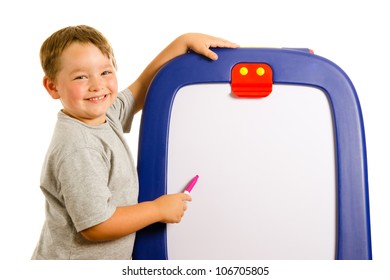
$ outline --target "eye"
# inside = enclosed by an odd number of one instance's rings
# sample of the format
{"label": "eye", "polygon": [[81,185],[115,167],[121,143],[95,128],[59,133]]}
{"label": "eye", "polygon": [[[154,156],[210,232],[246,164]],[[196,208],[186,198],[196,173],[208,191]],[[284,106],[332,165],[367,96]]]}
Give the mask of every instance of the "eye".
{"label": "eye", "polygon": [[78,80],[87,79],[87,76],[85,75],[81,75],[76,77],[75,76],[74,80]]}
{"label": "eye", "polygon": [[104,75],[108,75],[112,73],[112,71],[106,70],[107,71],[103,71],[102,73],[103,77]]}

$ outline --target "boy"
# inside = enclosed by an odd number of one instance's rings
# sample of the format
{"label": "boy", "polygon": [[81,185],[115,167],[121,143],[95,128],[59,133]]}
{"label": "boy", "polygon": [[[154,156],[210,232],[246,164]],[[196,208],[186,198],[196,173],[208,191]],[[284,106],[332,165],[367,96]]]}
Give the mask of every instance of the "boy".
{"label": "boy", "polygon": [[186,209],[186,201],[190,201],[191,197],[183,193],[164,195],[152,201],[137,204],[138,192],[138,178],[131,154],[123,134],[129,132],[133,115],[142,109],[147,89],[154,75],[163,64],[175,57],[185,53],[190,49],[213,60],[218,58],[208,47],[238,47],[233,43],[214,37],[202,34],[190,33],[179,36],[158,55],[129,87],[117,93],[116,64],[112,48],[104,36],[97,30],[88,26],[82,25],[64,28],[54,33],[43,43],[40,53],[41,62],[44,72],[43,85],[52,98],[60,100],[64,108],[59,112],[52,140],[45,159],[41,176],[41,187],[46,199],[46,218],[38,244],[31,259],[131,259],[136,230],[156,222],[179,223]]}

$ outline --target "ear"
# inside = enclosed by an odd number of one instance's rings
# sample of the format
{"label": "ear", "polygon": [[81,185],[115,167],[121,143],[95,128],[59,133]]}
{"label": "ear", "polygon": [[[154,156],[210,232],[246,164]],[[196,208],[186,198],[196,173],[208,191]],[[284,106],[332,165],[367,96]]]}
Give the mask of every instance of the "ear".
{"label": "ear", "polygon": [[43,85],[47,91],[53,99],[59,99],[60,97],[60,95],[58,93],[58,89],[57,91],[56,85],[53,81],[46,76],[44,76],[43,81]]}

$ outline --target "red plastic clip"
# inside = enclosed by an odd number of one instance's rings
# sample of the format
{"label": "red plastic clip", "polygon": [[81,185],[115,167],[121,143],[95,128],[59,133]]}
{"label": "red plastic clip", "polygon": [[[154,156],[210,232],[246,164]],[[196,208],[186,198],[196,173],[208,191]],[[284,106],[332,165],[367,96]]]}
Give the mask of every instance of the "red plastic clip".
{"label": "red plastic clip", "polygon": [[238,97],[245,97],[256,98],[267,97],[272,91],[272,69],[269,65],[262,63],[238,63],[233,67],[232,72],[231,84],[232,92]]}

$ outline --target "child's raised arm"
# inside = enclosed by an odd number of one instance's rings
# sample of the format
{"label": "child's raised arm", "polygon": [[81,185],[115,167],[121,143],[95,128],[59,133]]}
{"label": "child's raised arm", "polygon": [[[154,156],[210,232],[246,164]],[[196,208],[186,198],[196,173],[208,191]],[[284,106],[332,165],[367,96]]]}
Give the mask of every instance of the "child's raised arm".
{"label": "child's raised arm", "polygon": [[191,50],[207,57],[212,60],[218,59],[218,55],[209,48],[213,47],[236,48],[238,45],[224,39],[200,33],[188,33],[180,36],[168,45],[163,51],[159,53],[145,69],[137,79],[136,81],[129,86],[129,88],[134,95],[136,107],[136,113],[144,107],[145,96],[150,83],[154,76],[162,65],[175,57],[186,53]]}

